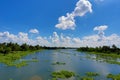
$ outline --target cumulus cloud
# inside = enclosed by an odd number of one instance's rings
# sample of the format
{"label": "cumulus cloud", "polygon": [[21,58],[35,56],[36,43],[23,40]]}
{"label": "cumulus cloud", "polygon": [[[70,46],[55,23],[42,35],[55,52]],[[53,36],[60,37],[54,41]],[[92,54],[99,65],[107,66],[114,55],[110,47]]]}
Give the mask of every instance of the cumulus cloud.
{"label": "cumulus cloud", "polygon": [[109,27],[107,25],[103,25],[101,26],[97,26],[94,28],[94,32],[95,30],[102,31],[103,31],[107,29]]}
{"label": "cumulus cloud", "polygon": [[103,40],[105,32],[104,34],[104,31],[109,27],[106,25],[101,25],[103,26],[98,26],[93,29],[94,31],[98,31],[99,39],[99,41]]}
{"label": "cumulus cloud", "polygon": [[59,34],[58,36],[57,32],[53,32],[53,36],[51,36],[51,40],[54,45],[57,46],[58,45],[59,46],[60,39],[59,38]]}
{"label": "cumulus cloud", "polygon": [[18,40],[18,41],[20,44],[25,43],[29,43],[28,33],[20,32],[19,32],[17,36]]}
{"label": "cumulus cloud", "polygon": [[87,0],[79,0],[77,3],[75,8],[73,12],[74,16],[83,16],[88,12],[92,12],[92,4]]}
{"label": "cumulus cloud", "polygon": [[80,43],[81,42],[80,38],[73,38],[73,42],[76,43]]}
{"label": "cumulus cloud", "polygon": [[63,46],[67,47],[72,46],[72,38],[68,36],[63,36],[65,35],[61,34],[61,46]]}
{"label": "cumulus cloud", "polygon": [[75,22],[73,14],[70,14],[68,12],[66,17],[64,16],[59,17],[58,21],[59,19],[59,24],[58,24],[54,27],[65,30],[67,29],[71,29],[74,30],[75,28]]}
{"label": "cumulus cloud", "polygon": [[47,38],[39,36],[34,39],[30,39],[28,33],[20,32],[19,33],[15,35],[16,34],[12,34],[7,31],[5,32],[0,32],[0,43],[7,42],[11,42],[21,44],[26,43],[32,45],[37,45],[46,46],[50,46],[50,44],[48,40],[47,39]]}
{"label": "cumulus cloud", "polygon": [[29,31],[29,32],[35,34],[39,34],[39,31],[36,29],[32,29],[30,30]]}
{"label": "cumulus cloud", "polygon": [[34,42],[35,45],[47,46],[51,46],[50,43],[46,37],[44,37],[38,36]]}
{"label": "cumulus cloud", "polygon": [[17,39],[17,36],[9,33],[7,30],[6,32],[2,32],[4,33],[0,32],[0,40],[1,44],[3,42],[9,42],[14,41],[14,43]]}
{"label": "cumulus cloud", "polygon": [[98,41],[99,37],[98,35],[89,35],[91,36],[87,36],[83,37],[83,40],[86,41],[92,41],[90,42],[94,41]]}
{"label": "cumulus cloud", "polygon": [[63,30],[70,29],[74,30],[76,25],[75,23],[75,19],[74,18],[78,16],[82,17],[83,16],[88,12],[90,12],[91,14],[92,10],[92,4],[87,0],[79,0],[76,4],[76,6],[74,10],[75,11],[70,12],[72,13],[67,13],[66,16],[63,16],[59,17],[58,22],[59,23],[55,25],[55,27]]}
{"label": "cumulus cloud", "polygon": [[[36,37],[31,39],[28,33],[20,32],[19,33],[15,35],[16,34],[12,34],[6,31],[7,32],[0,32],[0,43],[7,42],[12,42],[22,44],[22,43],[26,43],[32,45],[50,46],[52,47],[56,46],[57,47],[80,47],[87,46],[91,47],[102,46],[106,45],[111,46],[114,44],[119,47],[120,47],[120,36],[116,34],[112,34],[108,36],[105,36],[104,34],[104,40],[103,38],[100,42],[99,39],[102,37],[98,34],[96,34],[82,37],[82,38],[77,37],[73,37],[62,34],[58,34],[57,32],[53,32],[52,36],[51,34],[50,37],[43,37],[39,35],[40,36],[36,36]],[[96,30],[99,32],[99,30],[105,32],[103,31],[107,29],[107,27],[103,26],[105,27],[97,26],[99,27],[95,27],[93,30],[97,31]]]}

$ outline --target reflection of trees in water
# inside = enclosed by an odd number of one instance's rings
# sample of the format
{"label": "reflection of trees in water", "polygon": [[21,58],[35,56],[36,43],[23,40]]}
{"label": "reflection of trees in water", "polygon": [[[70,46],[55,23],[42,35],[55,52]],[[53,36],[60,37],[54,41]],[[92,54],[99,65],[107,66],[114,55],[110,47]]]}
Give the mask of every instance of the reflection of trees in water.
{"label": "reflection of trees in water", "polygon": [[43,80],[40,76],[34,75],[36,76],[33,76],[29,79],[32,80]]}

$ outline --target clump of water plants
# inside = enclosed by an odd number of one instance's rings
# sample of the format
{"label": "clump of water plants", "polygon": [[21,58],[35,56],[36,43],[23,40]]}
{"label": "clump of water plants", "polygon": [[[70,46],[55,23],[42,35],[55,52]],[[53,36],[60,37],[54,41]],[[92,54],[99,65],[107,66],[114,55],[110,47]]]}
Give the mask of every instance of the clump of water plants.
{"label": "clump of water plants", "polygon": [[67,63],[61,62],[54,62],[56,63],[52,63],[52,65],[65,65]]}
{"label": "clump of water plants", "polygon": [[105,61],[111,64],[116,64],[120,65],[120,62],[111,60],[107,61],[109,60]]}
{"label": "clump of water plants", "polygon": [[94,78],[88,77],[82,77],[81,80],[94,80]]}
{"label": "clump of water plants", "polygon": [[99,74],[95,72],[86,72],[86,75],[91,77],[94,76],[92,77],[96,76],[99,76]]}
{"label": "clump of water plants", "polygon": [[20,61],[20,57],[21,59],[24,55],[25,56],[29,54],[33,54],[31,53],[35,51],[17,51],[12,53],[11,53],[4,55],[5,54],[0,54],[0,63],[3,63],[7,65],[5,66],[12,66],[19,67],[26,66],[28,62],[38,62],[38,60],[37,59],[25,60]]}
{"label": "clump of water plants", "polygon": [[11,77],[9,80],[13,80]]}
{"label": "clump of water plants", "polygon": [[113,80],[120,80],[120,74],[115,75],[113,74],[109,74],[108,73],[107,78],[109,78]]}
{"label": "clump of water plants", "polygon": [[86,71],[85,76],[81,77],[78,75],[76,76],[80,79],[78,80],[96,80],[94,78],[97,76],[99,76],[99,74],[95,72],[87,72]]}
{"label": "clump of water plants", "polygon": [[63,79],[70,78],[76,75],[75,74],[75,73],[70,71],[62,70],[57,72],[52,72],[52,76],[54,78],[51,80]]}

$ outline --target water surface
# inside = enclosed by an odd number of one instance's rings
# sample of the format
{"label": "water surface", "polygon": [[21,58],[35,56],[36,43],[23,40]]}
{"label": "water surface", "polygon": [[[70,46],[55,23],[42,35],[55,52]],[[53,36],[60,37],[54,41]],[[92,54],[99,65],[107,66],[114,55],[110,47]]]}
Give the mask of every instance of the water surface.
{"label": "water surface", "polygon": [[[77,75],[84,76],[86,72],[96,72],[100,74],[100,76],[95,78],[97,80],[108,80],[105,76],[110,73],[116,74],[120,73],[120,65],[114,64],[110,64],[105,62],[101,62],[94,59],[91,59],[96,57],[96,55],[90,55],[86,53],[82,52],[77,52],[76,49],[60,49],[56,50],[44,50],[40,52],[36,52],[35,54],[31,54],[25,57],[23,57],[23,59],[29,59],[36,58],[40,61],[38,62],[29,62],[28,65],[20,68],[12,67],[7,67],[6,65],[2,64],[0,64],[0,80],[50,80],[52,79],[51,74],[53,71],[66,70],[72,71],[76,73]],[[67,63],[64,65],[53,65],[51,64],[56,62],[62,62]],[[76,78],[74,79],[76,80]]]}

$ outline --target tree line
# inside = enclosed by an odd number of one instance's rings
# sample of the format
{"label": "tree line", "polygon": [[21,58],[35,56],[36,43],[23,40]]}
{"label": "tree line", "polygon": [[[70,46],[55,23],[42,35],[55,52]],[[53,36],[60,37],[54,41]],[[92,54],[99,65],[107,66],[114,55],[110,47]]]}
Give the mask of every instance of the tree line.
{"label": "tree line", "polygon": [[104,46],[100,47],[102,46],[98,47],[94,47],[96,48],[90,47],[86,46],[88,47],[81,47],[76,50],[80,51],[89,52],[94,52],[105,53],[110,54],[111,53],[120,54],[120,48],[116,47],[118,46],[112,45],[111,47],[109,46]]}
{"label": "tree line", "polygon": [[42,47],[38,45],[32,46],[33,45],[29,45],[25,43],[21,45],[18,45],[20,44],[9,42],[11,43],[0,43],[0,53],[3,54],[7,54],[13,51],[24,51],[33,50],[37,50],[42,49]]}
{"label": "tree line", "polygon": [[67,48],[65,47],[50,47],[37,45],[33,46],[34,45],[29,45],[25,43],[20,45],[18,43],[14,43],[11,42],[7,43],[0,43],[0,54],[7,54],[14,51],[26,51],[31,50],[31,51],[43,49],[50,49],[48,50],[53,49],[72,49],[68,47]]}

